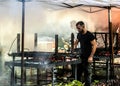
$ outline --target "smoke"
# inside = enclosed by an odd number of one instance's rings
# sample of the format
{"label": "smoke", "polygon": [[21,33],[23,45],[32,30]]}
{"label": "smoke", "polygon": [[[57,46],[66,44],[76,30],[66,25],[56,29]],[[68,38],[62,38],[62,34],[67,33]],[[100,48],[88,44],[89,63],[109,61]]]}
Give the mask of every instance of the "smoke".
{"label": "smoke", "polygon": [[[93,31],[95,30],[94,23],[91,18],[88,14],[77,9],[68,9],[54,10],[46,8],[36,2],[26,2],[25,7],[25,48],[28,48],[29,50],[33,50],[34,46],[34,33],[38,33],[39,38],[50,37],[54,38],[55,34],[57,34],[60,36],[58,37],[63,37],[69,39],[71,35],[72,32],[76,32],[76,29],[73,29],[74,25],[72,26],[71,27],[71,22],[73,21],[77,22],[77,21],[81,20],[85,21],[86,25],[89,28],[87,29]],[[21,33],[22,21],[22,6],[21,2],[15,2],[11,0],[10,2],[7,2],[2,5],[1,4],[0,10],[1,8],[0,13],[1,18],[0,25],[0,43],[3,49],[3,52],[6,53],[8,52],[11,45],[11,44],[16,37],[17,35],[17,33]],[[11,52],[15,52],[16,50],[16,40],[14,44],[12,47]],[[7,57],[4,59],[7,60]]]}
{"label": "smoke", "polygon": [[[56,10],[52,9],[46,7],[48,6],[42,7],[45,6],[38,3],[40,2],[35,2],[31,1],[33,2],[26,2],[25,7],[25,48],[29,48],[29,50],[33,50],[34,44],[34,33],[38,33],[39,38],[50,37],[54,38],[54,35],[57,34],[61,37],[66,38],[64,39],[69,39],[72,32],[76,34],[76,32],[75,23],[80,20],[84,21],[88,30],[93,32],[96,31],[103,31],[102,27],[103,28],[107,27],[108,21],[108,16],[107,11],[108,10],[95,13],[88,13],[81,11],[79,8],[65,9]],[[22,6],[21,2],[14,1],[10,0],[10,2],[8,1],[0,6],[0,14],[1,18],[0,25],[0,44],[3,49],[4,53],[8,51],[11,44],[16,37],[17,35],[17,33],[21,33],[22,19]],[[12,48],[15,52],[16,48],[16,45],[15,44]],[[117,19],[118,17],[118,16],[114,18]]]}

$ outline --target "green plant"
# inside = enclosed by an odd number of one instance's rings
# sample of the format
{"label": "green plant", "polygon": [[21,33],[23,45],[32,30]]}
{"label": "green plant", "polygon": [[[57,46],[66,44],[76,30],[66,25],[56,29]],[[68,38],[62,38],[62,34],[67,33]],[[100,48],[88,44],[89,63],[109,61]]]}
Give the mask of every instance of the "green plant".
{"label": "green plant", "polygon": [[[77,80],[73,80],[73,81],[66,83],[63,82],[55,84],[55,86],[83,86],[85,85],[81,82]],[[51,86],[53,85],[48,85]]]}
{"label": "green plant", "polygon": [[64,86],[83,86],[85,85],[81,82],[77,80],[72,80],[74,81],[70,82]]}
{"label": "green plant", "polygon": [[99,80],[94,80],[93,85],[94,86],[96,86],[99,82]]}

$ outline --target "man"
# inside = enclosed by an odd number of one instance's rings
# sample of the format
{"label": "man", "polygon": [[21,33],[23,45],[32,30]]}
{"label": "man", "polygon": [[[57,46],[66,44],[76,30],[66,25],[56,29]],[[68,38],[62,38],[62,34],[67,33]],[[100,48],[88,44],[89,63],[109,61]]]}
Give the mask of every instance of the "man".
{"label": "man", "polygon": [[78,70],[77,68],[78,72],[77,71],[78,75],[77,73],[77,79],[81,81],[82,73],[84,73],[85,85],[86,86],[90,86],[91,84],[92,71],[91,64],[92,63],[94,54],[96,50],[97,45],[96,42],[94,35],[86,29],[85,25],[83,21],[80,21],[76,23],[76,27],[78,31],[77,38],[74,44],[74,48],[77,48],[78,43],[80,42],[81,56],[80,54],[81,62],[82,63],[78,64]]}

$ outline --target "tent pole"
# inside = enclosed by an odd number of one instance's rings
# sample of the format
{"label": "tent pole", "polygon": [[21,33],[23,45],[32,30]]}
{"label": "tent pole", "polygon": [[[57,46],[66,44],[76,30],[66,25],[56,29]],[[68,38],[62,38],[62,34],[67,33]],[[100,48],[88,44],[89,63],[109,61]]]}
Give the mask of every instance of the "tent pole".
{"label": "tent pole", "polygon": [[111,14],[111,6],[108,6],[108,21],[109,35],[109,45],[110,59],[110,79],[112,79],[114,75],[114,58],[113,53],[114,55],[113,42],[113,32],[112,27]]}
{"label": "tent pole", "polygon": [[24,84],[24,32],[25,18],[25,0],[22,0],[22,37],[21,50],[22,57],[21,58],[21,86],[25,85]]}

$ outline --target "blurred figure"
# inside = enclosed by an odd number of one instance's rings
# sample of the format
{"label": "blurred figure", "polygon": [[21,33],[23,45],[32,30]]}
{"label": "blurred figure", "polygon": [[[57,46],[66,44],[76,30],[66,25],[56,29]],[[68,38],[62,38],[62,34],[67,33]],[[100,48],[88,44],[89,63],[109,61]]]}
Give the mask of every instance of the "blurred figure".
{"label": "blurred figure", "polygon": [[93,61],[93,57],[96,50],[97,45],[96,42],[94,35],[89,31],[87,30],[83,21],[80,21],[76,23],[76,27],[78,31],[77,38],[75,41],[74,46],[74,48],[77,48],[78,43],[80,43],[81,48],[80,46],[81,51],[80,55],[81,61],[80,65],[79,63],[77,68],[78,72],[77,71],[78,75],[77,73],[77,78],[80,82],[81,81],[82,73],[84,73],[85,85],[86,86],[91,86],[92,71],[91,65],[93,64],[91,64]]}

